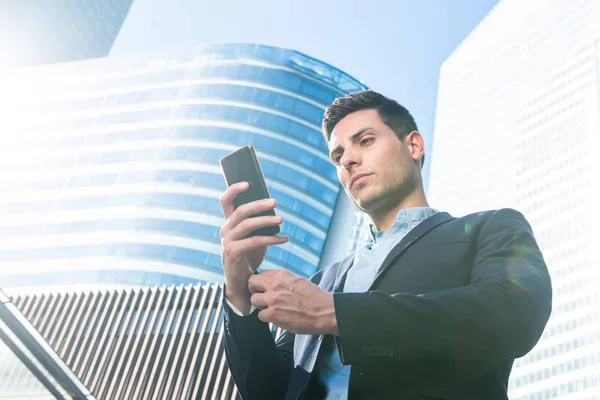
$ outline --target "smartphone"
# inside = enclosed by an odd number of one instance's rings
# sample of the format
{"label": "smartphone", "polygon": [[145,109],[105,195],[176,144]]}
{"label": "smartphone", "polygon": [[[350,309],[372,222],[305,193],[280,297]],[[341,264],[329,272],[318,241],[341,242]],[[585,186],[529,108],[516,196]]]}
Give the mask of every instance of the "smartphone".
{"label": "smartphone", "polygon": [[[252,145],[246,145],[220,159],[220,165],[228,187],[239,182],[249,182],[249,188],[235,197],[233,203],[236,208],[244,204],[261,199],[270,198],[270,196],[255,149]],[[280,232],[280,226],[277,225],[260,228],[249,233],[248,237],[255,236],[262,236],[275,235]],[[268,210],[251,216],[253,217],[275,215],[274,210]]]}

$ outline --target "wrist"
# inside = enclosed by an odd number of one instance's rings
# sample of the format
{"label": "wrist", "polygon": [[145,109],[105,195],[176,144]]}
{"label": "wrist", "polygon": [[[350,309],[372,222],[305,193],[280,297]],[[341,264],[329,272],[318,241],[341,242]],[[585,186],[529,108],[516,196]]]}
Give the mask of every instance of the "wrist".
{"label": "wrist", "polygon": [[325,303],[326,305],[323,312],[322,317],[322,322],[323,330],[325,334],[331,334],[339,337],[339,333],[335,308],[334,297],[333,293],[327,293],[327,299]]}
{"label": "wrist", "polygon": [[251,296],[248,288],[248,279],[236,280],[232,280],[225,277],[224,284],[225,289],[225,293],[227,297],[238,297]]}
{"label": "wrist", "polygon": [[247,315],[250,313],[251,305],[250,299],[251,295],[247,287],[241,288],[232,287],[225,282],[225,296],[229,302],[235,306],[243,315]]}

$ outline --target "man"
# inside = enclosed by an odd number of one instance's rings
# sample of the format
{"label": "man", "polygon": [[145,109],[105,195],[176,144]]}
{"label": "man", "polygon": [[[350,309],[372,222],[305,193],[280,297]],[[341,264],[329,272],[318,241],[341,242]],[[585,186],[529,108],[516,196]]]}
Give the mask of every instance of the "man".
{"label": "man", "polygon": [[[226,222],[221,230],[225,279],[225,338],[227,359],[242,399],[423,399],[486,400],[507,399],[507,383],[513,360],[528,353],[539,339],[551,312],[551,284],[547,269],[529,225],[521,213],[511,209],[492,210],[456,218],[428,207],[421,176],[425,144],[410,113],[401,105],[371,90],[336,99],[325,111],[323,130],[340,182],[354,204],[373,219],[371,240],[353,255],[318,272],[309,280],[284,270],[256,273],[268,246],[286,243],[288,237],[245,237],[251,230],[281,223],[281,217],[248,217],[275,207],[275,200],[262,200],[234,208],[233,198],[248,187],[243,183],[230,186],[221,199]],[[285,330],[275,344],[268,327],[269,321]],[[463,156],[468,159],[468,146]]]}

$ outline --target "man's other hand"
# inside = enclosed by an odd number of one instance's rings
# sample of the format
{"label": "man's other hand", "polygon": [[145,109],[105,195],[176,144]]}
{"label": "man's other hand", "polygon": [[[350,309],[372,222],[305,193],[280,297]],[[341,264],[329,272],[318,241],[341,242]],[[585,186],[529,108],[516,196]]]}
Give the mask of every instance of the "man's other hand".
{"label": "man's other hand", "polygon": [[253,275],[249,278],[248,285],[249,290],[252,295],[250,300],[253,305],[260,309],[258,316],[261,321],[273,323],[277,326],[297,334],[338,334],[338,330],[334,307],[333,294],[322,289],[307,279],[294,274],[286,270],[266,270],[258,274]]}

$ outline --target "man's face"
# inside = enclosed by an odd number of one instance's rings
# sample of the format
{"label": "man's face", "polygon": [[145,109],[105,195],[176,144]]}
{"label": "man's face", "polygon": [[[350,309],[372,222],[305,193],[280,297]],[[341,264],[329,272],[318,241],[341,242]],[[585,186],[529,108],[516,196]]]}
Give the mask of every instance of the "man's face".
{"label": "man's face", "polygon": [[332,131],[329,143],[330,156],[336,167],[339,180],[350,198],[357,207],[368,214],[384,212],[396,206],[414,190],[419,178],[418,170],[414,162],[420,158],[419,151],[414,149],[410,142],[418,132],[414,132],[408,135],[401,142],[394,131],[381,120],[376,110],[362,110],[348,115],[339,122]]}

